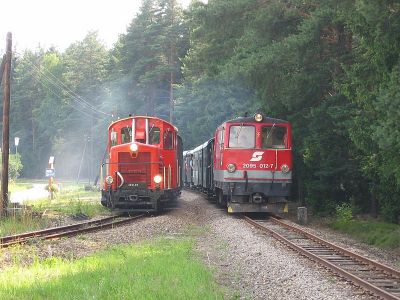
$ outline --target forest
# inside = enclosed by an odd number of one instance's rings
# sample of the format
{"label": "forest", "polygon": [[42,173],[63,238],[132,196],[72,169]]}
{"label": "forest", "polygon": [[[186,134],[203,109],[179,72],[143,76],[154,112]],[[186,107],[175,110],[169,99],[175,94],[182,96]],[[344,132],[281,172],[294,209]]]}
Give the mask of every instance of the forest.
{"label": "forest", "polygon": [[261,110],[269,116],[291,121],[293,129],[294,153],[294,180],[292,199],[310,207],[314,213],[322,216],[332,214],[338,204],[349,203],[356,214],[370,214],[395,223],[400,220],[400,2],[387,0],[210,0],[206,3],[194,0],[185,10],[174,0],[143,0],[141,8],[111,49],[107,48],[95,32],[89,32],[83,40],[75,42],[62,52],[55,48],[30,50],[13,49],[10,137],[20,137],[19,152],[23,166],[21,177],[43,179],[49,156],[56,156],[56,176],[77,180],[78,174],[93,181],[99,170],[106,145],[106,130],[111,121],[133,114],[157,116],[173,122],[179,128],[186,149],[196,146],[210,138],[217,125],[228,119]]}

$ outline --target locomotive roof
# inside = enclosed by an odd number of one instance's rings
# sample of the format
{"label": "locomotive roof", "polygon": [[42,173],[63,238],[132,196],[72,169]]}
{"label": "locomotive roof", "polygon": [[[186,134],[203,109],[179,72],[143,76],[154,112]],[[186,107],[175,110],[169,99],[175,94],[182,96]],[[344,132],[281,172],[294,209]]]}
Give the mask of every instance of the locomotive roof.
{"label": "locomotive roof", "polygon": [[144,118],[158,120],[162,122],[166,123],[174,128],[174,129],[177,133],[179,131],[177,127],[167,121],[164,120],[157,117],[145,116],[129,116],[129,117],[116,120],[116,121],[111,122],[111,123],[108,128],[109,130],[111,126],[117,123],[122,121],[135,119],[138,118]]}
{"label": "locomotive roof", "polygon": [[253,115],[249,117],[240,117],[230,120],[223,122],[226,123],[269,123],[282,124],[286,124],[290,122],[280,119],[279,119],[268,117],[263,116],[263,118],[261,122],[256,122]]}
{"label": "locomotive roof", "polygon": [[184,155],[192,154],[202,149],[207,147],[214,139],[215,138],[212,138],[208,140],[202,144],[198,146],[193,149],[189,150],[183,152],[183,156]]}

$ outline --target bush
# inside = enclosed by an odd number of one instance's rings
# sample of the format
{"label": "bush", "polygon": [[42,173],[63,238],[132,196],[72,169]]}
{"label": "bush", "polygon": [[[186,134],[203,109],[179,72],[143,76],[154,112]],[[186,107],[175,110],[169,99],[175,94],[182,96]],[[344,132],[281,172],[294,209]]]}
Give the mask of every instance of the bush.
{"label": "bush", "polygon": [[49,186],[50,185],[46,185],[45,189],[49,191],[50,192],[57,193],[59,190],[58,185],[54,183],[53,183]]}
{"label": "bush", "polygon": [[400,220],[400,207],[398,202],[396,200],[398,199],[390,199],[383,203],[381,208],[381,212],[384,219],[385,220],[392,223],[398,223]]}
{"label": "bush", "polygon": [[348,222],[352,220],[353,218],[352,210],[351,205],[347,203],[342,203],[344,204],[338,205],[336,207],[336,215],[337,221],[342,222]]}
{"label": "bush", "polygon": [[16,180],[20,175],[20,173],[23,167],[21,160],[21,156],[18,154],[12,155],[14,154],[10,154],[9,157],[9,176],[10,180]]}

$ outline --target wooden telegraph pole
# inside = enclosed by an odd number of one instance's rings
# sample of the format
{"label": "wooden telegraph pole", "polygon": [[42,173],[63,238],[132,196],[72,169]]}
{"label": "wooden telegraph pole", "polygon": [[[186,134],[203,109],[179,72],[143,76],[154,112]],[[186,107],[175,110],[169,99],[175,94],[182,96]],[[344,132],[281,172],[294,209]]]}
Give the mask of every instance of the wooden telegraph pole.
{"label": "wooden telegraph pole", "polygon": [[2,134],[3,138],[2,145],[2,168],[1,185],[2,203],[0,213],[1,215],[5,215],[8,204],[8,178],[9,156],[9,122],[10,100],[10,87],[12,48],[12,34],[7,32],[6,47],[6,58],[4,72],[4,90],[3,113],[3,127]]}

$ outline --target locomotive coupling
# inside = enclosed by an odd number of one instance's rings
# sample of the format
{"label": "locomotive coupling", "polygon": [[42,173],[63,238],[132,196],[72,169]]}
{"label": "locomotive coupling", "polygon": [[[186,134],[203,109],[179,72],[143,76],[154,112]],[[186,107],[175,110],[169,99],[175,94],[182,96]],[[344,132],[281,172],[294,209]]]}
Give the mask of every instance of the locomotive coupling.
{"label": "locomotive coupling", "polygon": [[252,202],[256,204],[258,204],[262,203],[262,199],[263,199],[262,195],[258,193],[256,193],[252,195]]}

